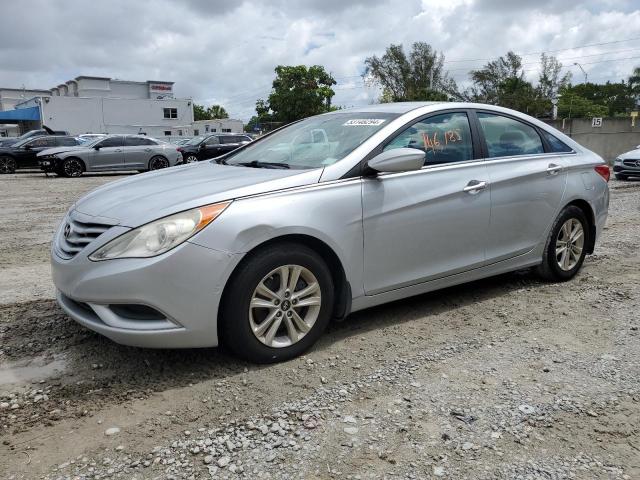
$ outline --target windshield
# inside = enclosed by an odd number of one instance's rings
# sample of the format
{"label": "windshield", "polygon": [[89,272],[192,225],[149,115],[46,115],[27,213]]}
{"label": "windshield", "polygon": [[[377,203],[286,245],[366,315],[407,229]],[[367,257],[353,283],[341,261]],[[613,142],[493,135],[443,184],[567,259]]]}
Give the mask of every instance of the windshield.
{"label": "windshield", "polygon": [[224,163],[230,165],[245,165],[255,167],[276,167],[296,169],[308,169],[319,168],[336,163],[351,152],[377,131],[399,115],[398,114],[350,112],[311,117],[288,126],[248,146],[226,158]]}
{"label": "windshield", "polygon": [[29,137],[19,140],[15,143],[14,142],[13,147],[21,147],[28,143],[34,139],[33,136],[29,136]]}
{"label": "windshield", "polygon": [[187,145],[197,145],[202,142],[205,138],[208,138],[205,136],[196,136],[188,141],[186,144]]}

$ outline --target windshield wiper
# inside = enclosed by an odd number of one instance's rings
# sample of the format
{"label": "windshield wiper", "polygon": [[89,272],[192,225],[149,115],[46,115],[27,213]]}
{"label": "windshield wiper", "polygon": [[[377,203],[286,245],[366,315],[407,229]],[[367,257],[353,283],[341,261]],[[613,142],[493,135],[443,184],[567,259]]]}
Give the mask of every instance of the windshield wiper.
{"label": "windshield wiper", "polygon": [[263,162],[255,160],[254,161],[234,164],[237,165],[254,168],[262,168],[283,169],[289,169],[290,167],[287,163],[267,162]]}

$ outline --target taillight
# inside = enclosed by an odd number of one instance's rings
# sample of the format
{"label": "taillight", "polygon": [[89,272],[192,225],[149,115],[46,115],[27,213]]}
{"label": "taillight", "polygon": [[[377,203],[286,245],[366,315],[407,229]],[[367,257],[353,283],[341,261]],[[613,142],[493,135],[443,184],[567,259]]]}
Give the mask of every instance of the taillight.
{"label": "taillight", "polygon": [[181,152],[184,150],[180,147],[179,147],[175,149],[179,152]]}
{"label": "taillight", "polygon": [[610,170],[608,165],[602,164],[604,165],[599,165],[593,168],[607,183],[610,179]]}

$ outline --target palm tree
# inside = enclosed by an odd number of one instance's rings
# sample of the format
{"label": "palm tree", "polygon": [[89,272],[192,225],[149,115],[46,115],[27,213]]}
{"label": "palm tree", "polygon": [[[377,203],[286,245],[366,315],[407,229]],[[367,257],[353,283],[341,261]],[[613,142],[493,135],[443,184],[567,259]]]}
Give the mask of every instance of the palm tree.
{"label": "palm tree", "polygon": [[223,107],[219,105],[213,105],[207,109],[207,113],[208,113],[210,119],[223,119],[228,118],[228,114],[224,108],[225,107]]}
{"label": "palm tree", "polygon": [[640,93],[640,67],[635,67],[632,74],[628,79],[628,83],[631,89],[634,93]]}

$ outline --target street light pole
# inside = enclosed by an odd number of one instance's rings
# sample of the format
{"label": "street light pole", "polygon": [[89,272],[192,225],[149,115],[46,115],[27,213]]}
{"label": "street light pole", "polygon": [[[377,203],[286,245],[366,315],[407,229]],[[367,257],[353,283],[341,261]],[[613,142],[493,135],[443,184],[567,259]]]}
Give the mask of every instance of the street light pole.
{"label": "street light pole", "polygon": [[584,75],[584,81],[585,85],[587,83],[587,79],[588,77],[587,73],[584,69],[580,63],[574,62],[574,65],[578,66]]}

